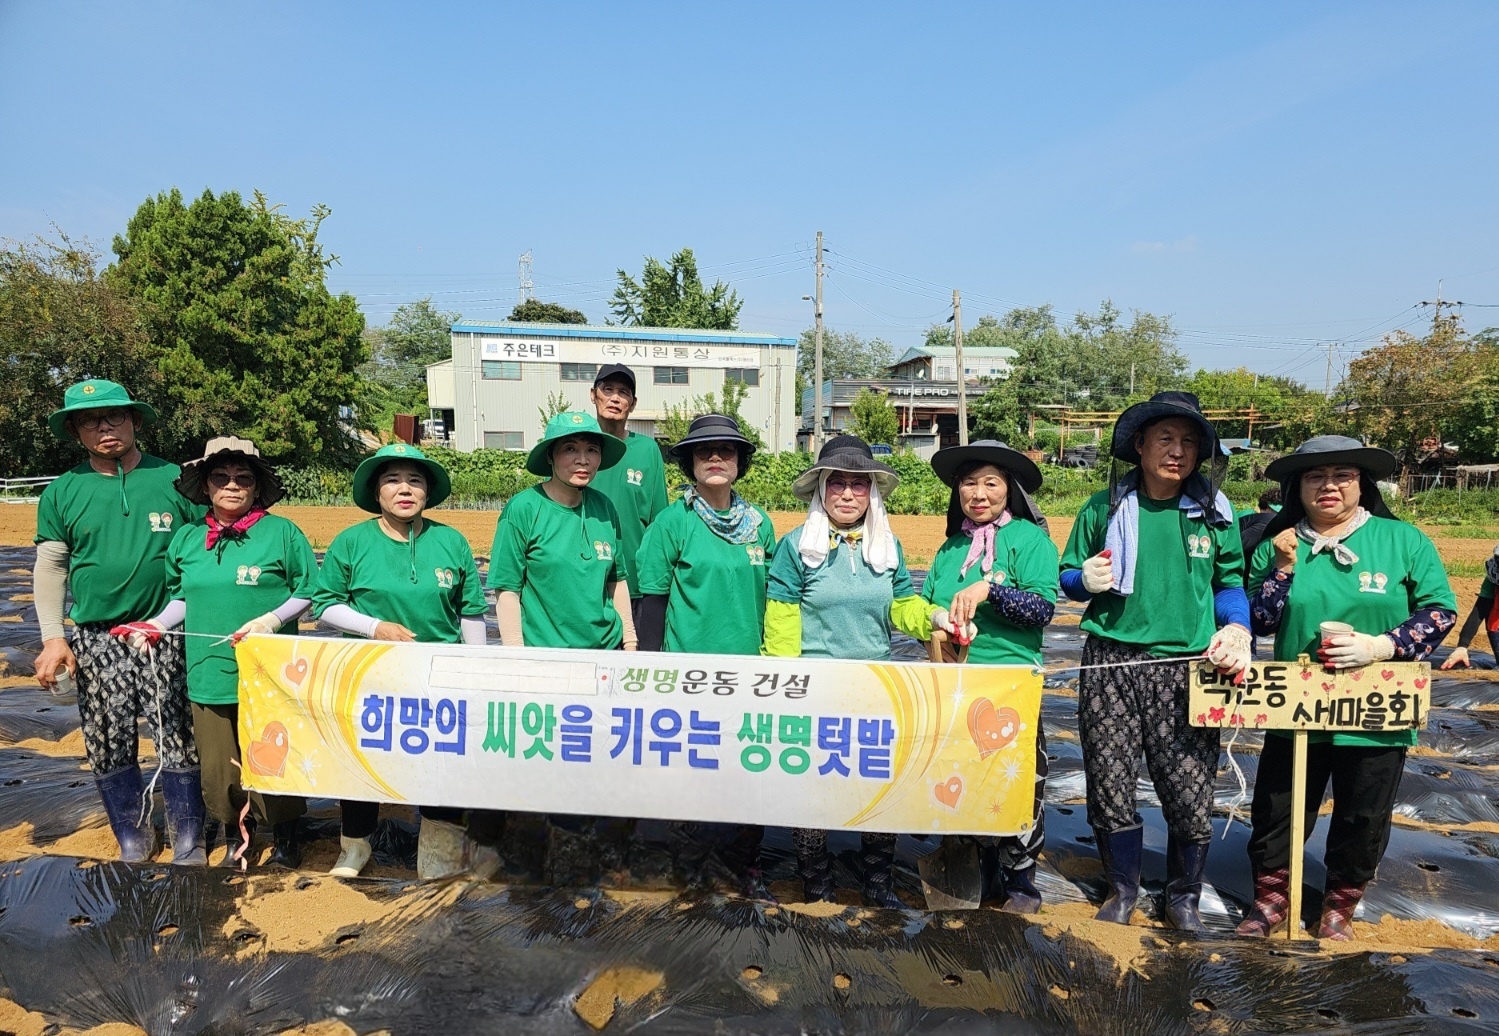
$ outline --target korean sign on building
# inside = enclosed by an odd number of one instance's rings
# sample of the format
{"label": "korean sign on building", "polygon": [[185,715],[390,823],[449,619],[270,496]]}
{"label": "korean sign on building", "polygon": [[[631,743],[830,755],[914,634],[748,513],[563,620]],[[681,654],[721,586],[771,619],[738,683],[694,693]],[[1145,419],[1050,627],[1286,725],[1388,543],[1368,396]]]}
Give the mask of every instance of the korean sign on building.
{"label": "korean sign on building", "polygon": [[1430,664],[1389,662],[1358,669],[1333,672],[1314,662],[1259,662],[1248,667],[1241,685],[1206,664],[1194,666],[1190,679],[1188,713],[1194,726],[1255,729],[1366,732],[1421,730],[1425,726],[1429,704]]}
{"label": "korean sign on building", "polygon": [[599,365],[610,363],[646,366],[675,366],[717,368],[758,368],[762,364],[758,348],[741,346],[726,347],[692,343],[652,342],[601,339],[587,340],[532,338],[509,339],[485,337],[480,342],[481,360],[556,363],[583,363]]}
{"label": "korean sign on building", "polygon": [[516,649],[253,635],[238,645],[244,785],[266,793],[533,811],[914,833],[1018,834],[1029,830],[1042,677],[1027,667],[910,665],[736,656]]}

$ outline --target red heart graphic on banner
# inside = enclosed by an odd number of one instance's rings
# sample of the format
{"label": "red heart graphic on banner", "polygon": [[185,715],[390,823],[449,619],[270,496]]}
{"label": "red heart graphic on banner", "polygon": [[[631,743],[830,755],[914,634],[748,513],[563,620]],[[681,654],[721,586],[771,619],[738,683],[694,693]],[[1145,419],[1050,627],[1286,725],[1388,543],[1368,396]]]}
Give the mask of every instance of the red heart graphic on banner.
{"label": "red heart graphic on banner", "polygon": [[1351,673],[1351,678],[1356,681],[1360,681],[1363,674],[1363,670],[1359,669]]}
{"label": "red heart graphic on banner", "polygon": [[1312,679],[1312,672],[1308,669],[1303,669],[1300,675],[1303,680],[1308,680]]}
{"label": "red heart graphic on banner", "polygon": [[290,683],[300,686],[307,676],[309,668],[307,660],[299,658],[283,667],[283,674]]}
{"label": "red heart graphic on banner", "polygon": [[1382,679],[1389,680],[1393,678],[1395,674],[1394,671],[1384,669],[1386,670],[1381,670],[1380,675]]}
{"label": "red heart graphic on banner", "polygon": [[964,786],[961,778],[955,775],[945,782],[934,785],[934,796],[939,803],[949,809],[956,810],[962,795]]}
{"label": "red heart graphic on banner", "polygon": [[1417,690],[1422,690],[1427,686],[1428,680],[1425,678],[1417,678],[1412,682]]}
{"label": "red heart graphic on banner", "polygon": [[251,772],[264,776],[277,777],[283,776],[290,745],[289,734],[284,725],[277,721],[271,721],[265,728],[260,740],[251,743],[247,746],[246,761]]}
{"label": "red heart graphic on banner", "polygon": [[1323,682],[1321,685],[1323,691],[1330,693],[1335,690],[1335,683],[1329,682]]}
{"label": "red heart graphic on banner", "polygon": [[1008,707],[997,709],[988,698],[978,698],[971,704],[968,714],[968,723],[970,736],[979,751],[981,759],[1004,748],[1014,741],[1019,731],[1020,718],[1017,711]]}

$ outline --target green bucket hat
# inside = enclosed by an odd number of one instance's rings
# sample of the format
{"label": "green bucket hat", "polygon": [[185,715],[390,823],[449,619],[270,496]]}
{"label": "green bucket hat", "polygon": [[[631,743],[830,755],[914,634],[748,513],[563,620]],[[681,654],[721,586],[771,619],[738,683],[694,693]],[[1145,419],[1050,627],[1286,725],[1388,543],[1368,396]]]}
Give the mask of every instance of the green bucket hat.
{"label": "green bucket hat", "polygon": [[594,414],[567,411],[556,415],[547,423],[543,437],[531,450],[526,461],[526,471],[539,476],[550,477],[553,473],[549,450],[555,442],[581,434],[597,436],[601,440],[602,458],[599,469],[611,468],[622,459],[626,450],[625,443],[618,438],[602,431]]}
{"label": "green bucket hat", "polygon": [[71,439],[64,426],[69,415],[90,409],[125,408],[136,410],[148,422],[156,420],[158,416],[157,411],[148,404],[131,399],[127,390],[116,382],[99,379],[91,379],[72,385],[65,391],[64,407],[48,415],[48,426],[57,438],[65,440]]}
{"label": "green bucket hat", "polygon": [[371,513],[380,513],[377,489],[374,482],[378,469],[386,462],[400,460],[414,463],[426,470],[430,482],[426,508],[438,507],[451,493],[451,482],[446,470],[437,462],[427,457],[417,447],[403,443],[385,445],[358,465],[353,478],[352,495],[357,506]]}

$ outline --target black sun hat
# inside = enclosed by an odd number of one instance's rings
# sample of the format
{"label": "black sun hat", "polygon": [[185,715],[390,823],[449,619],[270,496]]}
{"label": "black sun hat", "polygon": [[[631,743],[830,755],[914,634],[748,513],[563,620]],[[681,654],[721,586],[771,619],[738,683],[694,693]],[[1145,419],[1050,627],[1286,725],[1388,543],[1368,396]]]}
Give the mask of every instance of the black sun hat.
{"label": "black sun hat", "polygon": [[687,434],[683,439],[669,447],[668,452],[672,457],[680,460],[690,454],[695,445],[710,442],[730,442],[751,454],[755,452],[755,445],[743,435],[737,422],[728,416],[717,414],[708,414],[696,418],[691,422]]}
{"label": "black sun hat", "polygon": [[1346,465],[1358,468],[1376,481],[1385,479],[1396,470],[1399,460],[1391,453],[1381,448],[1367,446],[1355,438],[1338,435],[1324,435],[1312,438],[1299,445],[1292,453],[1281,457],[1269,464],[1266,469],[1267,478],[1282,483],[1314,467],[1333,465]]}
{"label": "black sun hat", "polygon": [[863,439],[853,435],[838,435],[827,441],[822,448],[814,465],[797,478],[793,484],[793,494],[803,501],[810,501],[815,493],[823,471],[833,471],[866,474],[870,476],[879,490],[881,497],[888,498],[899,483],[899,475],[894,469],[875,460],[869,446]]}
{"label": "black sun hat", "polygon": [[932,457],[930,462],[934,472],[944,484],[953,487],[957,471],[968,462],[991,463],[1013,477],[1029,493],[1037,493],[1042,483],[1042,474],[1037,465],[1022,453],[997,440],[986,439],[938,450]]}
{"label": "black sun hat", "polygon": [[1198,397],[1193,393],[1182,391],[1165,391],[1153,395],[1150,399],[1127,408],[1116,421],[1111,448],[1112,456],[1127,463],[1141,464],[1141,457],[1135,443],[1136,436],[1148,423],[1169,418],[1185,418],[1195,423],[1202,433],[1203,439],[1198,454],[1199,464],[1216,456],[1219,449],[1219,439],[1215,429],[1203,413]]}

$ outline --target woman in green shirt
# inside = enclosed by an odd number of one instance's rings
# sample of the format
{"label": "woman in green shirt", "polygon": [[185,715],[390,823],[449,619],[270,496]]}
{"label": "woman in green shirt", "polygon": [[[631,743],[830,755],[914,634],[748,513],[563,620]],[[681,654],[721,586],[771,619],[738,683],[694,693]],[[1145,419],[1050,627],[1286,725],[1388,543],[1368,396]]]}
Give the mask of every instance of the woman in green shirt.
{"label": "woman in green shirt", "polygon": [[[965,632],[958,640],[969,639],[966,661],[980,664],[1040,666],[1044,628],[1052,619],[1057,595],[1059,555],[1046,530],[1046,521],[1029,495],[1041,488],[1042,476],[1035,464],[1022,454],[993,439],[939,450],[930,461],[937,476],[952,489],[947,516],[947,539],[939,549],[924,581],[921,597],[934,604],[946,604],[952,624]],[[1039,911],[1042,897],[1034,882],[1035,868],[1044,845],[1044,801],[1047,760],[1044,735],[1037,719],[1035,796],[1032,827],[1025,835],[979,839],[985,880],[1003,896],[1003,909],[1022,914]]]}
{"label": "woman in green shirt", "polygon": [[[178,530],[169,546],[166,562],[168,604],[151,619],[120,628],[133,644],[152,643],[165,631],[181,626],[186,632],[187,683],[194,734],[200,756],[202,798],[195,814],[187,817],[170,808],[175,827],[174,860],[178,863],[184,823],[201,833],[203,805],[224,828],[226,836],[225,866],[242,866],[258,821],[273,828],[273,848],[267,863],[290,868],[300,866],[301,851],[295,834],[306,802],[298,797],[249,794],[253,815],[240,822],[248,797],[240,782],[238,730],[239,675],[233,645],[227,638],[253,633],[296,633],[296,620],[308,609],[317,572],[315,557],[306,537],[294,523],[267,511],[285,495],[282,483],[251,441],[231,436],[210,439],[201,458],[184,465],[175,486],[187,500],[210,507],[203,519]],[[169,778],[163,791],[170,807],[176,803],[178,781]]]}
{"label": "woman in green shirt", "polygon": [[[1270,465],[1266,474],[1282,483],[1283,509],[1269,527],[1251,562],[1251,619],[1256,635],[1275,635],[1275,658],[1290,661],[1300,654],[1315,655],[1330,668],[1349,669],[1390,659],[1425,660],[1455,624],[1456,602],[1435,546],[1417,529],[1392,517],[1376,485],[1397,467],[1394,455],[1340,435],[1315,437]],[[1352,939],[1352,916],[1388,845],[1393,808],[1408,747],[1416,743],[1417,732],[1309,734],[1306,798],[1306,832],[1313,830],[1329,780],[1334,797],[1325,850],[1327,876],[1318,937],[1342,941]],[[1274,733],[1265,738],[1254,791],[1249,854],[1255,881],[1255,903],[1237,932],[1263,938],[1289,919],[1289,854],[1303,849],[1291,844],[1291,741]],[[1350,624],[1355,632],[1324,636],[1318,627],[1328,620]]]}
{"label": "woman in green shirt", "polygon": [[[640,650],[758,655],[762,641],[767,564],[774,551],[775,535],[770,518],[763,510],[744,501],[732,487],[748,471],[755,448],[732,418],[711,413],[693,420],[685,437],[669,451],[691,483],[678,501],[667,506],[647,529],[637,557]],[[698,824],[694,831],[699,840],[721,842],[724,861],[740,878],[744,896],[773,903],[760,866],[760,846],[765,829],[758,825]]]}
{"label": "woman in green shirt", "polygon": [[[892,626],[919,640],[930,640],[933,626],[954,632],[946,610],[930,604],[915,593],[900,545],[892,533],[884,502],[900,481],[895,470],[874,460],[869,446],[855,435],[838,435],[824,445],[815,464],[792,484],[795,496],[810,503],[807,522],[784,536],[777,547],[768,577],[764,650],[767,655],[888,661],[891,656],[890,631]],[[906,907],[893,890],[894,834],[862,833],[863,896],[868,905],[900,909]],[[793,833],[806,901],[834,901],[836,890],[825,830],[797,829]]]}
{"label": "woman in green shirt", "polygon": [[[386,446],[358,465],[352,482],[355,504],[377,516],[338,533],[326,552],[313,600],[315,616],[346,635],[385,641],[483,645],[485,602],[472,550],[459,531],[426,518],[424,511],[443,502],[451,491],[446,470],[415,447],[400,443]],[[461,870],[464,851],[463,810],[422,806],[417,873],[423,879],[443,878]],[[344,800],[342,807],[341,853],[330,875],[356,877],[371,856],[370,838],[378,822],[378,803]]]}

